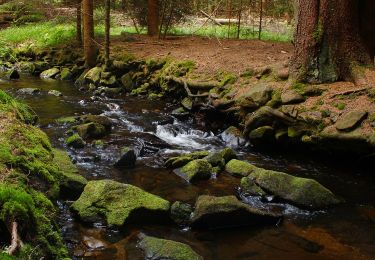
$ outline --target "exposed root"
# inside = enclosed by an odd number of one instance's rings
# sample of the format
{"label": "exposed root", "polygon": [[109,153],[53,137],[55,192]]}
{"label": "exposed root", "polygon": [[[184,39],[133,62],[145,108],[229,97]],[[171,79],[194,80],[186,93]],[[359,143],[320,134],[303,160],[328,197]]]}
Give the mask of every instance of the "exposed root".
{"label": "exposed root", "polygon": [[20,238],[18,232],[18,223],[15,221],[13,221],[11,227],[11,244],[8,249],[7,252],[9,255],[14,255],[19,249],[23,247],[23,243]]}

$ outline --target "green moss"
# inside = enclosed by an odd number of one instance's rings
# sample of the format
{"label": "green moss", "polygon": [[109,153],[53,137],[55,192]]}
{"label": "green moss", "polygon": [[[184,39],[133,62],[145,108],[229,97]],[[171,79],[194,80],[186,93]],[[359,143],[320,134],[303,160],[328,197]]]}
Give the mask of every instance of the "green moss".
{"label": "green moss", "polygon": [[247,78],[253,77],[255,75],[255,71],[252,69],[247,69],[242,73],[241,73],[240,77]]}
{"label": "green moss", "polygon": [[269,101],[267,101],[269,102],[265,105],[273,108],[276,108],[280,106],[281,106],[282,103],[281,98],[281,90],[277,90],[279,89],[273,91],[271,100]]}
{"label": "green moss", "polygon": [[85,144],[82,138],[77,134],[73,134],[72,136],[68,137],[65,141],[67,145],[67,146],[75,148],[83,148]]}
{"label": "green moss", "polygon": [[[224,148],[224,149],[220,151],[220,155],[224,158],[225,162],[226,163],[227,163],[231,160],[233,159],[237,159],[237,155],[235,151],[231,148]],[[239,130],[237,129],[236,129],[237,131]]]}
{"label": "green moss", "polygon": [[79,121],[79,117],[71,116],[69,117],[63,117],[56,120],[57,123],[60,124],[73,124],[78,122]]}
{"label": "green moss", "polygon": [[316,29],[313,33],[313,36],[316,41],[320,42],[322,40],[324,32],[323,25],[320,19],[319,21]]}
{"label": "green moss", "polygon": [[232,85],[232,84],[236,83],[237,79],[238,78],[234,75],[228,72],[220,72],[217,76],[220,82],[220,86]]}
{"label": "green moss", "polygon": [[6,112],[10,112],[14,113],[17,117],[17,118],[26,123],[35,124],[38,118],[32,110],[25,104],[16,100],[4,92],[4,91],[0,90],[0,111]]}
{"label": "green moss", "polygon": [[227,163],[225,168],[226,172],[227,172],[233,175],[238,176],[246,177],[247,176],[253,171],[255,167],[249,163],[244,161],[236,160],[238,159],[233,159]]}
{"label": "green moss", "polygon": [[300,82],[297,82],[293,83],[290,87],[291,89],[296,91],[300,94],[303,95],[305,91],[306,85],[306,84]]}
{"label": "green moss", "polygon": [[139,247],[144,250],[146,258],[161,259],[187,260],[202,260],[203,258],[193,251],[191,247],[185,244],[178,242],[146,236],[141,241],[139,244]]}
{"label": "green moss", "polygon": [[211,176],[212,167],[210,163],[207,161],[202,159],[198,159],[192,161],[188,163],[183,167],[181,169],[181,174],[183,178],[190,182],[197,180],[205,179],[209,179]]}
{"label": "green moss", "polygon": [[209,152],[207,151],[197,151],[199,152],[194,152],[189,154],[185,154],[180,156],[170,158],[166,161],[165,166],[169,168],[178,168],[183,166],[192,161],[197,159],[201,159],[209,155]]}
{"label": "green moss", "polygon": [[340,110],[344,110],[346,108],[346,104],[344,103],[338,103],[334,104],[335,107]]}
{"label": "green moss", "polygon": [[72,209],[77,212],[80,217],[83,221],[90,222],[96,221],[104,217],[107,221],[107,223],[112,225],[121,226],[125,224],[128,218],[140,211],[148,211],[142,217],[148,216],[152,220],[153,215],[161,212],[168,213],[171,204],[167,201],[152,194],[146,192],[137,187],[128,184],[124,184],[109,180],[102,180],[100,181],[90,181],[86,186],[80,198],[72,204]]}

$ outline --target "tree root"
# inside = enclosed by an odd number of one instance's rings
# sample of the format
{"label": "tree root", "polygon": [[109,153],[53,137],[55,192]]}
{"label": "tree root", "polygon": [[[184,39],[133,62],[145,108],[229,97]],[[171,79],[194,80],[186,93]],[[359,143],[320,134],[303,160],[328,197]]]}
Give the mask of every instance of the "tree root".
{"label": "tree root", "polygon": [[212,89],[220,86],[219,82],[209,81],[204,82],[198,81],[187,80],[185,79],[172,76],[171,77],[167,77],[167,79],[181,85],[185,85],[183,84],[186,83],[190,89],[197,90],[203,90],[208,91]]}
{"label": "tree root", "polygon": [[9,255],[14,255],[19,249],[23,247],[23,243],[20,238],[18,232],[18,223],[15,221],[13,221],[11,227],[11,244],[8,249],[7,252]]}

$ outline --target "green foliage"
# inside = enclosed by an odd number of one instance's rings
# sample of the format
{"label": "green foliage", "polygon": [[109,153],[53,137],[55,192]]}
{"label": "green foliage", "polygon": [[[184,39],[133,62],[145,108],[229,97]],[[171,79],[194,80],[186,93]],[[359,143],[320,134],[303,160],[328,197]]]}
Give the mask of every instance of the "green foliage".
{"label": "green foliage", "polygon": [[292,84],[290,88],[296,91],[300,94],[303,95],[305,91],[306,85],[306,84],[300,82],[296,82]]}
{"label": "green foliage", "polygon": [[344,103],[338,103],[333,105],[335,106],[335,107],[340,110],[344,110],[346,108],[346,104]]}
{"label": "green foliage", "polygon": [[37,120],[37,118],[36,114],[32,111],[30,107],[23,103],[16,100],[3,91],[1,89],[0,92],[0,111],[2,111],[13,112],[17,117],[17,118],[26,123],[34,124]]}

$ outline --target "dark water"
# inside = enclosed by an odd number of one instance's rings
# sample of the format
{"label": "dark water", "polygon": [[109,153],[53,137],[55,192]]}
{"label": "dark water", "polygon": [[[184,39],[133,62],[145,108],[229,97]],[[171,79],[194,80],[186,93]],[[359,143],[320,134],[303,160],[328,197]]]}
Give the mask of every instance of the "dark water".
{"label": "dark water", "polygon": [[[212,231],[198,231],[171,225],[154,225],[128,226],[120,230],[97,223],[91,226],[85,226],[74,220],[68,209],[69,201],[58,201],[61,211],[60,222],[65,241],[73,257],[80,259],[142,259],[142,253],[136,246],[139,232],[158,237],[179,241],[189,244],[206,259],[371,259],[375,259],[375,179],[373,170],[362,170],[352,166],[354,162],[320,162],[302,154],[273,154],[257,153],[249,147],[237,150],[243,158],[261,167],[282,171],[299,176],[314,178],[345,199],[346,203],[330,210],[313,212],[299,209],[289,205],[278,205],[286,216],[284,222],[278,226],[264,227],[245,227]],[[162,168],[162,161],[171,154],[200,150],[217,150],[226,146],[217,133],[212,133],[192,120],[180,122],[168,115],[175,107],[167,103],[125,96],[118,99],[106,99],[92,100],[89,94],[80,92],[71,84],[57,81],[47,81],[24,76],[22,80],[9,82],[0,81],[0,87],[26,101],[40,117],[40,126],[50,137],[55,146],[64,148],[64,133],[68,128],[56,124],[55,119],[63,116],[80,115],[89,113],[106,115],[114,121],[115,128],[111,135],[104,140],[105,146],[97,149],[92,143],[80,151],[68,150],[84,176],[89,179],[111,179],[135,185],[147,191],[160,196],[172,202],[178,200],[193,203],[199,195],[206,194],[220,196],[237,194],[240,180],[223,173],[216,178],[193,185],[189,184],[169,170]],[[112,166],[123,146],[136,146],[145,141],[164,149],[144,154],[138,161],[136,169],[123,171],[116,170]],[[35,96],[19,95],[16,90],[27,87],[39,88],[43,91]],[[63,93],[63,97],[48,96],[47,91],[55,88]],[[245,202],[259,206],[265,206],[254,198],[242,198]]]}

